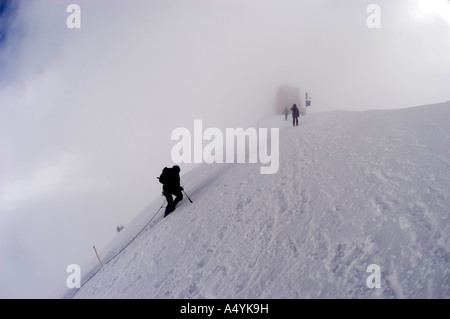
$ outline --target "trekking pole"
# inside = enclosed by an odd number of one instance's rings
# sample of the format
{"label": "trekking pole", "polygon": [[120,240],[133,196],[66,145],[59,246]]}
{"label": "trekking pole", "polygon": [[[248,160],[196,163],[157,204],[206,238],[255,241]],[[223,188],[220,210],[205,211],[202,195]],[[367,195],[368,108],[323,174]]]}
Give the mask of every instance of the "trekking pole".
{"label": "trekking pole", "polygon": [[182,191],[191,203],[193,203],[193,202],[185,192],[184,189]]}

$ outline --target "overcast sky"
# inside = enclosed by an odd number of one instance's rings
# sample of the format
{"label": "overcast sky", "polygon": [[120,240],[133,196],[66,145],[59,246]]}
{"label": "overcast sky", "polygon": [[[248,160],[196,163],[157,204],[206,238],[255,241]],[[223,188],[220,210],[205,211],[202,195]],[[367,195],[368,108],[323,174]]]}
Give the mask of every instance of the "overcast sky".
{"label": "overcast sky", "polygon": [[[160,185],[155,178],[164,166],[172,166],[170,133],[177,127],[192,128],[194,119],[202,119],[205,127],[255,126],[257,121],[272,112],[277,88],[283,85],[296,86],[313,97],[311,109],[318,111],[402,108],[450,100],[450,5],[448,0],[294,0],[290,1],[246,0],[196,1],[192,0],[124,1],[2,0],[0,11],[0,297],[39,297],[54,296],[55,286],[65,286],[67,264],[82,264],[94,257],[91,245],[103,246],[116,235],[115,226],[127,223],[152,200],[160,195]],[[81,7],[81,29],[68,29],[66,8],[72,2]],[[380,28],[367,28],[368,4],[377,4],[380,9]],[[181,165],[183,173],[189,166]]]}

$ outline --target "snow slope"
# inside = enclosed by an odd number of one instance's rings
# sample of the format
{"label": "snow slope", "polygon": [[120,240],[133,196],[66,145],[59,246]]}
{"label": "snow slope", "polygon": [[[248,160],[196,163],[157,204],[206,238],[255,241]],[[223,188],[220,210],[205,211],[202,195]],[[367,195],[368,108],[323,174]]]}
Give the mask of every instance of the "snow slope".
{"label": "snow slope", "polygon": [[[293,127],[281,117],[275,117],[266,123],[267,127],[280,126],[280,170],[274,175],[260,175],[259,164],[203,164],[182,176],[182,184],[194,203],[183,200],[174,213],[162,220],[162,209],[129,246],[109,262],[75,293],[74,298],[450,298],[450,102],[407,109],[383,111],[311,113],[300,119],[299,127]],[[137,217],[132,225],[127,225],[107,251],[99,252],[108,261],[153,218],[163,202],[163,197],[158,197]],[[369,288],[366,284],[369,264],[378,264],[381,270],[381,288]]]}

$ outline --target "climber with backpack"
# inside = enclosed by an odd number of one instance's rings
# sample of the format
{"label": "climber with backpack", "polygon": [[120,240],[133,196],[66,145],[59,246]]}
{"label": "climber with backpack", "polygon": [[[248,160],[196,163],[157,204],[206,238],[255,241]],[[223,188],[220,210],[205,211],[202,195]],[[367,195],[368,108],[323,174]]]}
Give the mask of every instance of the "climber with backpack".
{"label": "climber with backpack", "polygon": [[[165,167],[162,172],[159,178],[160,183],[163,184],[163,194],[167,200],[167,204],[164,216],[165,218],[169,214],[174,211],[177,204],[184,198],[182,193],[183,189],[180,185],[180,168],[177,164],[171,168]],[[172,198],[175,196],[175,199]]]}

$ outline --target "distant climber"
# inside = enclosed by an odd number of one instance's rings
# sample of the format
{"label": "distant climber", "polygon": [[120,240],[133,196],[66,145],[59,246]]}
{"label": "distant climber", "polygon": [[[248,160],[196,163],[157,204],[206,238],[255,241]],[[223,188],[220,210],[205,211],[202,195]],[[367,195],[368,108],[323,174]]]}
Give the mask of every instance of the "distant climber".
{"label": "distant climber", "polygon": [[291,108],[293,120],[293,126],[298,126],[299,109],[297,108],[296,104],[293,104],[293,107]]}
{"label": "distant climber", "polygon": [[[184,198],[182,193],[183,189],[180,185],[180,178],[179,174],[180,172],[180,168],[177,164],[171,168],[165,167],[160,175],[159,180],[163,185],[163,194],[167,200],[167,204],[164,216],[165,218],[169,214],[174,211],[177,204]],[[173,194],[176,197],[173,200]]]}
{"label": "distant climber", "polygon": [[289,113],[289,110],[287,106],[286,106],[283,112],[283,113],[285,116],[285,121],[287,121]]}

